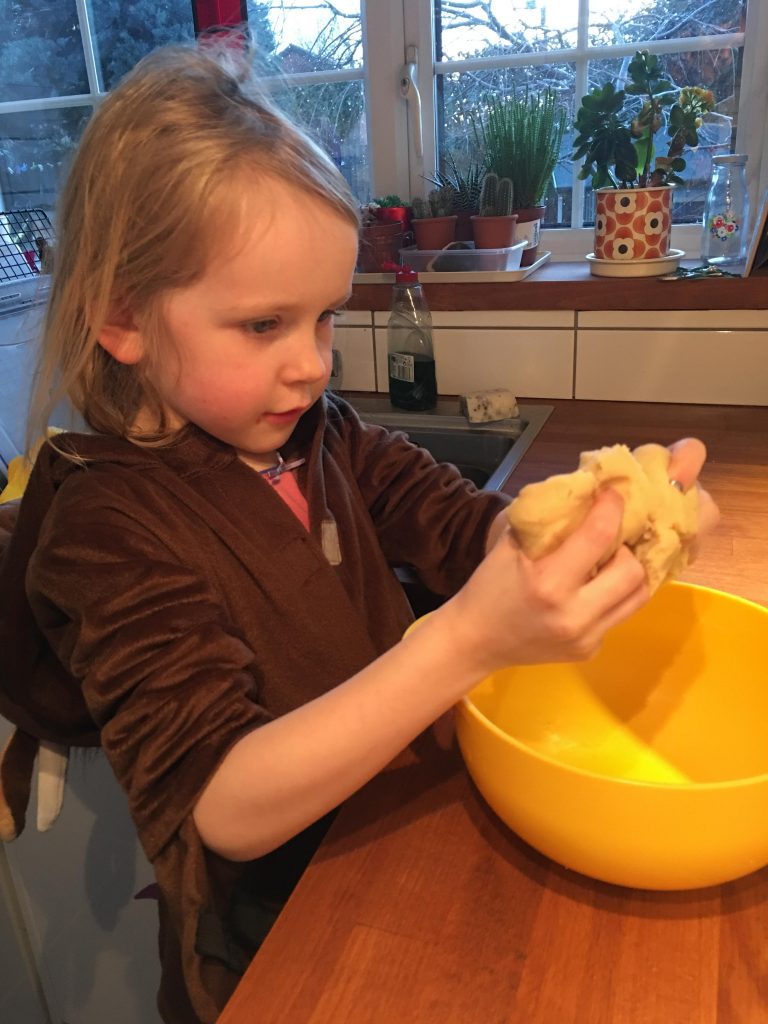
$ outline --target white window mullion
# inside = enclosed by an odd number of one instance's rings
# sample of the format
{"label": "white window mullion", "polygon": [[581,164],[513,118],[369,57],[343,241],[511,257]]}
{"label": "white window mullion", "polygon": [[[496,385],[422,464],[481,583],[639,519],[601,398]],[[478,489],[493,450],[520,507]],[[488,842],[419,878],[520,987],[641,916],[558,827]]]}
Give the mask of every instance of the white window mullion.
{"label": "white window mullion", "polygon": [[52,110],[93,105],[94,97],[89,94],[75,94],[77,95],[47,97],[36,99],[0,102],[0,114],[8,114],[35,111]]}
{"label": "white window mullion", "polygon": [[[768,187],[768,47],[765,42],[768,38],[768,4],[763,0],[748,3],[745,35],[747,40],[763,40],[762,45],[745,46],[741,82],[736,147],[739,153],[748,152],[747,177],[753,213],[757,210],[759,199]],[[756,145],[756,140],[762,139],[762,145]]]}
{"label": "white window mullion", "polygon": [[97,52],[96,36],[92,29],[90,12],[88,0],[76,0],[77,16],[83,48],[85,65],[90,92],[97,96],[104,92],[104,86],[100,63]]}
{"label": "white window mullion", "polygon": [[366,100],[367,134],[370,158],[373,196],[396,193],[406,200],[409,192],[408,113],[406,101],[400,96],[399,85],[400,70],[405,60],[405,46],[402,3],[391,0],[365,0],[363,7],[363,44],[366,75]]}
{"label": "white window mullion", "polygon": [[[579,0],[577,31],[577,55],[575,59],[575,87],[574,96],[577,103],[588,92],[588,54],[589,0]],[[585,182],[577,178],[578,170],[578,165],[572,163],[572,186],[571,225],[572,229],[580,229],[582,224],[585,189]],[[575,116],[576,109],[570,112],[571,121]]]}

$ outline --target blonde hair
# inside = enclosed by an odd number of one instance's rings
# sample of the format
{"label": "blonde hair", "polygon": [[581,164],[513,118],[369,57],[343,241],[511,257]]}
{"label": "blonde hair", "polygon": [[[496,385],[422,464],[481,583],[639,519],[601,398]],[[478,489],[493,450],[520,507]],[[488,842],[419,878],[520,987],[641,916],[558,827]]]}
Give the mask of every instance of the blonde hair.
{"label": "blonde hair", "polygon": [[[263,96],[252,78],[226,49],[175,46],[158,49],[143,59],[104,100],[87,125],[60,198],[52,282],[44,326],[40,360],[30,416],[29,438],[41,436],[57,403],[65,394],[93,430],[145,443],[166,444],[173,436],[146,373],[163,340],[162,299],[169,289],[189,285],[203,273],[223,218],[232,215],[233,180],[279,179],[324,202],[357,227],[360,207],[333,162]],[[98,344],[99,328],[114,316],[132,316],[149,351],[143,363],[124,366]],[[140,435],[133,426],[139,409],[148,409],[159,428],[152,436]]]}

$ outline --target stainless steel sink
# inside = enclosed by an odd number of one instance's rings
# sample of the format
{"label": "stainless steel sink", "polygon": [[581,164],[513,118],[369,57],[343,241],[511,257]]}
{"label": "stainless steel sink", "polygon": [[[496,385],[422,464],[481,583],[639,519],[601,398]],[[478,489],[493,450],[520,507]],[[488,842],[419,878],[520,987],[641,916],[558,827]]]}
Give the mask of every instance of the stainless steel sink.
{"label": "stainless steel sink", "polygon": [[[483,490],[500,491],[554,409],[548,405],[519,405],[517,418],[490,423],[470,424],[460,412],[458,398],[439,399],[436,410],[424,413],[413,413],[393,408],[386,394],[343,393],[364,420],[405,432],[413,442],[426,448],[437,460],[455,464],[465,476]],[[440,605],[445,598],[428,591],[411,566],[399,565],[393,568],[417,617],[428,613]]]}
{"label": "stainless steel sink", "polygon": [[426,448],[437,461],[454,463],[464,475],[483,490],[500,490],[551,414],[553,407],[546,405],[519,405],[519,417],[490,423],[471,424],[459,412],[458,399],[440,399],[434,412],[409,412],[393,408],[387,395],[347,395],[364,421],[382,425],[392,430],[403,430],[412,442]]}

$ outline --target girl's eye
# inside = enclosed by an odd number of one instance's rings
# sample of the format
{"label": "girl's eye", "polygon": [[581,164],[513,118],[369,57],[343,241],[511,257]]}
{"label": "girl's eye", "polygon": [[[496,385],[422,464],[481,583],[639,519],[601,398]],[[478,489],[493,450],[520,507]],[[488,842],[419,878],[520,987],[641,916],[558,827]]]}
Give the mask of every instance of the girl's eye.
{"label": "girl's eye", "polygon": [[247,331],[251,333],[261,335],[267,333],[275,328],[278,322],[276,319],[264,319],[266,320],[250,321],[244,325]]}
{"label": "girl's eye", "polygon": [[341,307],[337,309],[326,310],[318,317],[318,322],[325,322],[332,318],[340,317],[347,311]]}

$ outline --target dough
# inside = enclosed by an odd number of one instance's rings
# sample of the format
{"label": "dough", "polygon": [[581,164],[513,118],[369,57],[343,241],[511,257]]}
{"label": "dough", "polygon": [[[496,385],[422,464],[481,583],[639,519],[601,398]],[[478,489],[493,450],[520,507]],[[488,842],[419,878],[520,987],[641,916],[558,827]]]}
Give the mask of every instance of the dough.
{"label": "dough", "polygon": [[670,452],[663,446],[648,443],[631,452],[624,444],[581,453],[578,469],[572,473],[553,476],[541,482],[525,486],[507,509],[507,513],[514,536],[527,556],[535,560],[555,549],[585,518],[599,492],[607,486],[620,492],[625,502],[623,518],[615,543],[601,561],[606,562],[621,544],[627,544],[644,567],[652,593],[667,579],[679,573],[689,562],[691,546],[698,528],[698,494],[695,487],[685,494],[670,485],[668,471]]}

